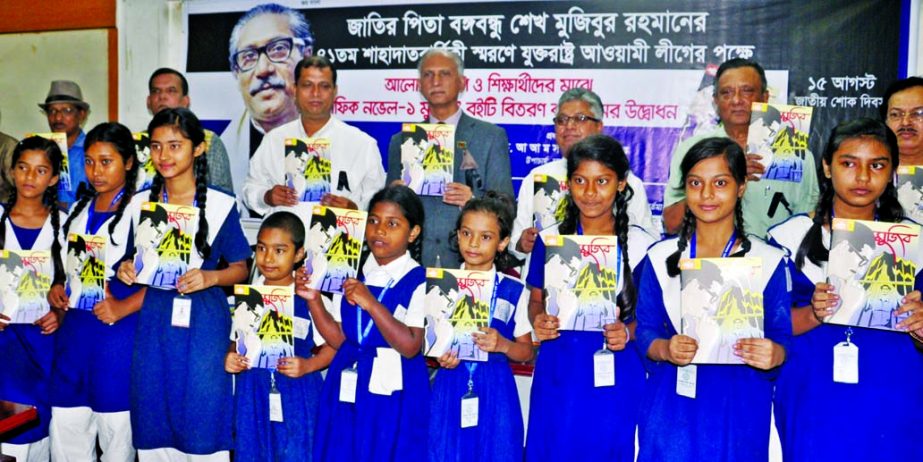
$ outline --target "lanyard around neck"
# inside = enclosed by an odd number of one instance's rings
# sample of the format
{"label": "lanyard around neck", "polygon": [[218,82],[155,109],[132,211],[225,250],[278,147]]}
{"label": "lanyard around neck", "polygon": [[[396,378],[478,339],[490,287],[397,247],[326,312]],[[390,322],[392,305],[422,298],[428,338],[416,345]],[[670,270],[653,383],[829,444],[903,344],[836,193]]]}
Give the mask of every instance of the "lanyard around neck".
{"label": "lanyard around neck", "polygon": [[[726,258],[730,256],[734,244],[736,240],[737,234],[735,229],[732,233],[721,255],[721,258]],[[690,258],[696,258],[696,234],[697,233],[693,232],[690,238]]]}
{"label": "lanyard around neck", "polygon": [[[95,209],[97,197],[93,198],[90,204],[87,212],[86,233],[89,235],[97,233],[99,229],[105,221],[105,220],[98,222],[98,213]],[[124,187],[112,200],[108,206],[107,211],[117,204],[124,194]]]}
{"label": "lanyard around neck", "polygon": [[[361,345],[370,332],[371,328],[374,323],[374,319],[370,319],[363,330],[362,325],[362,308],[358,305],[356,305],[357,313],[356,319],[357,329],[357,342]],[[386,293],[392,286],[394,282],[394,279],[390,279],[386,285],[382,290],[377,297],[378,302],[382,303]]]}

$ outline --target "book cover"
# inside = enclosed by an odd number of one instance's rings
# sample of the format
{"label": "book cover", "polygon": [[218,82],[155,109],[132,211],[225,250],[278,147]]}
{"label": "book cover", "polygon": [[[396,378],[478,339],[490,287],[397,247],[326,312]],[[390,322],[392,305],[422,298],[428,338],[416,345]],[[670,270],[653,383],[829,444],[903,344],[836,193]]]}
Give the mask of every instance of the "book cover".
{"label": "book cover", "polygon": [[355,278],[358,273],[359,262],[364,238],[367,215],[365,211],[343,209],[318,205],[313,207],[309,230],[305,246],[306,254],[305,264],[311,276],[310,286],[317,290],[332,293],[342,293],[342,284],[348,278]]}
{"label": "book cover", "polygon": [[195,251],[194,246],[194,237],[198,228],[199,212],[198,207],[152,202],[144,202],[141,206],[139,224],[135,236],[136,249],[135,262],[138,283],[161,288],[176,289],[176,279],[187,271],[190,262],[191,252]]}
{"label": "book cover", "polygon": [[920,226],[912,223],[891,223],[834,218],[832,225],[832,240],[827,269],[829,282],[835,287],[841,301],[834,314],[826,318],[824,322],[889,330],[896,330],[896,325],[910,314],[898,315],[897,311],[902,298],[914,290],[915,276],[920,263],[921,253]]}
{"label": "book cover", "polygon": [[437,358],[448,352],[455,353],[459,359],[473,361],[486,361],[489,355],[475,344],[472,334],[482,327],[488,327],[490,320],[490,305],[494,282],[492,272],[432,268],[428,268],[426,273],[427,283],[425,302],[425,355]]}
{"label": "book cover", "polygon": [[568,192],[566,176],[557,176],[541,174],[535,174],[533,177],[534,186],[533,205],[533,224],[538,230],[542,230],[563,221],[566,210],[566,197]]}
{"label": "book cover", "polygon": [[107,238],[100,235],[90,235],[75,233],[70,233],[68,236],[65,266],[67,281],[66,291],[69,298],[69,308],[92,311],[95,305],[105,298],[106,280],[106,258]]}
{"label": "book cover", "polygon": [[49,312],[50,308],[47,298],[54,272],[52,259],[50,250],[38,251],[2,250],[0,254],[0,313],[9,318],[11,323],[31,324]]}
{"label": "book cover", "polygon": [[923,166],[902,166],[897,167],[897,175],[896,186],[899,200],[903,207],[906,214],[912,219],[918,223],[923,223]]}
{"label": "book cover", "polygon": [[[38,136],[55,142],[58,146],[62,154],[62,161],[58,184],[58,188],[59,192],[68,192],[75,191],[75,185],[71,184],[69,156],[66,133],[62,132],[48,132],[44,133],[29,133],[24,137]],[[78,168],[84,168],[81,164]]]}
{"label": "book cover", "polygon": [[231,339],[235,344],[237,353],[248,358],[251,367],[258,368],[276,369],[279,358],[294,356],[294,287],[288,286],[234,285],[234,304]]}
{"label": "book cover", "polygon": [[401,180],[419,195],[434,196],[443,196],[447,185],[454,180],[454,149],[455,127],[449,124],[423,124],[405,123],[402,127],[401,159],[402,169]]}
{"label": "book cover", "polygon": [[621,253],[615,236],[556,235],[542,237],[546,247],[545,266],[546,312],[559,318],[560,330],[602,331],[605,324],[615,322],[619,317],[619,309],[617,305],[617,296],[621,286],[622,268]]}
{"label": "book cover", "polygon": [[734,354],[734,346],[738,339],[764,337],[764,315],[762,290],[756,285],[762,280],[762,263],[760,258],[701,258],[681,260],[681,333],[697,340],[699,347],[691,363],[698,364],[743,364],[742,360]]}
{"label": "book cover", "polygon": [[136,188],[137,191],[150,187],[153,179],[157,172],[154,167],[153,162],[151,158],[150,139],[147,132],[136,132],[132,134],[139,166],[137,175]]}
{"label": "book cover", "polygon": [[296,191],[301,202],[315,202],[320,201],[323,195],[330,192],[331,177],[330,140],[323,138],[310,138],[306,139],[288,138],[285,142],[285,171],[286,185]]}
{"label": "book cover", "polygon": [[748,133],[748,152],[762,156],[760,162],[766,169],[760,178],[792,182],[801,182],[803,174],[814,174],[814,172],[804,172],[805,155],[811,155],[808,151],[808,141],[813,110],[811,107],[764,103],[752,103],[751,121]]}

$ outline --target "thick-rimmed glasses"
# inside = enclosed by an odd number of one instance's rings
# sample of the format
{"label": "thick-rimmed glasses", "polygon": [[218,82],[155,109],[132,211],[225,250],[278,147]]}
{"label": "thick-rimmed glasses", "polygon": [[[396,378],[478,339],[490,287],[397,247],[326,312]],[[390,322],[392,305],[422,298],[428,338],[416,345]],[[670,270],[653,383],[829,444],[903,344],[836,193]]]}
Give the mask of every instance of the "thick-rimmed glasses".
{"label": "thick-rimmed glasses", "polygon": [[600,120],[594,117],[588,115],[582,114],[576,114],[578,115],[571,116],[561,115],[557,116],[552,119],[555,125],[562,126],[567,126],[570,122],[574,122],[576,124],[582,124],[588,121],[599,122]]}
{"label": "thick-rimmed glasses", "polygon": [[261,47],[244,49],[239,51],[234,54],[233,59],[238,71],[244,72],[252,70],[257,64],[261,54],[265,54],[270,61],[274,63],[283,63],[289,58],[294,47],[298,46],[299,52],[303,50],[305,43],[302,39],[290,37],[285,37],[270,41]]}

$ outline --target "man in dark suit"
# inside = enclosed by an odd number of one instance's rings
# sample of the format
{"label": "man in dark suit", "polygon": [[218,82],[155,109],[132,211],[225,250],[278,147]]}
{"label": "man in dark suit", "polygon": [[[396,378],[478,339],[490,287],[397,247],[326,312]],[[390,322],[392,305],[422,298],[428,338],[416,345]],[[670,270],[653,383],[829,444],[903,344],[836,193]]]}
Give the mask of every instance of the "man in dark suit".
{"label": "man in dark suit", "polygon": [[[464,86],[464,66],[457,54],[445,49],[430,49],[420,59],[418,66],[421,93],[428,103],[429,111],[428,123],[444,123],[456,126],[454,161],[454,182],[448,183],[443,197],[421,196],[426,212],[423,236],[423,266],[435,266],[438,255],[440,265],[449,268],[457,267],[461,260],[459,255],[449,247],[449,236],[455,225],[461,207],[473,197],[491,190],[513,195],[509,155],[509,144],[506,132],[498,126],[470,117],[461,110],[458,97]],[[387,180],[389,184],[401,179],[401,132],[391,138],[389,147]]]}

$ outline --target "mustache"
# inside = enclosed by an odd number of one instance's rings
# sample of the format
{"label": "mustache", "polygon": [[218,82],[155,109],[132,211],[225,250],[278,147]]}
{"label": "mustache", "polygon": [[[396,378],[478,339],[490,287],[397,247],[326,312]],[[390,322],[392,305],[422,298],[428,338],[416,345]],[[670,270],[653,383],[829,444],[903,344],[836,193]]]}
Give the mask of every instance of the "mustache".
{"label": "mustache", "polygon": [[265,79],[256,76],[254,82],[250,85],[249,92],[251,96],[261,91],[269,89],[285,89],[286,84],[283,78],[275,74],[266,77]]}
{"label": "mustache", "polygon": [[917,132],[916,128],[910,127],[902,127],[898,129],[897,134],[900,134],[906,132],[916,134]]}

